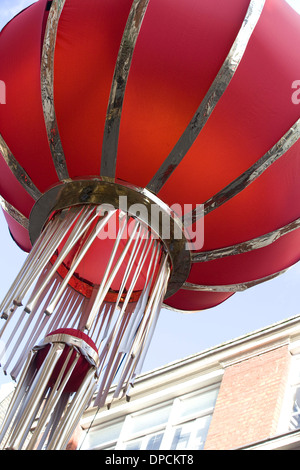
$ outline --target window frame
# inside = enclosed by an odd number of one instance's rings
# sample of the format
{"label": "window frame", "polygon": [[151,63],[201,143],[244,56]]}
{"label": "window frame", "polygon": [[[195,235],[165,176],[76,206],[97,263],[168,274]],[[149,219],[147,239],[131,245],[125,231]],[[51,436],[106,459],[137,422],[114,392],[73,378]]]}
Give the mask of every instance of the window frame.
{"label": "window frame", "polygon": [[[97,428],[102,428],[108,426],[114,423],[123,422],[119,435],[117,440],[111,440],[93,447],[88,447],[94,450],[107,450],[111,449],[118,450],[126,450],[126,447],[133,441],[141,440],[141,445],[140,450],[145,449],[150,438],[156,434],[163,432],[163,436],[160,446],[160,450],[170,450],[173,441],[175,429],[190,422],[192,427],[191,434],[189,438],[189,445],[186,449],[195,442],[195,437],[198,429],[197,422],[205,416],[212,416],[215,405],[218,396],[220,385],[219,381],[194,390],[184,393],[178,396],[127,414],[120,417],[116,418],[111,421],[107,420],[93,429],[89,430],[92,432],[97,432]],[[184,401],[199,395],[199,400],[203,394],[211,390],[216,390],[216,397],[214,400],[213,405],[193,412],[185,416],[180,416],[180,404]],[[131,432],[132,426],[132,420],[137,417],[166,407],[170,407],[168,417],[165,422],[148,427],[146,426],[142,429],[135,432]]]}

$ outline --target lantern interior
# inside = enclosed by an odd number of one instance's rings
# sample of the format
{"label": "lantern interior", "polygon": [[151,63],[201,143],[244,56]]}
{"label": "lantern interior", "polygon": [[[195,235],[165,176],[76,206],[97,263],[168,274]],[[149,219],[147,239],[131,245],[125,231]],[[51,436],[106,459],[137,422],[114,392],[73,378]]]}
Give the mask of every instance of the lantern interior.
{"label": "lantern interior", "polygon": [[[5,373],[10,373],[13,379],[17,379],[24,365],[24,359],[32,349],[52,331],[61,328],[74,328],[87,334],[95,344],[99,355],[98,373],[99,377],[98,393],[96,402],[101,406],[105,404],[112,383],[119,378],[114,397],[128,392],[136,374],[140,371],[146,351],[152,336],[166,291],[171,270],[170,258],[161,240],[156,237],[147,226],[119,209],[110,209],[88,204],[68,208],[52,214],[1,305],[2,317],[5,321],[0,334],[6,348],[1,353],[1,360]],[[89,278],[89,266],[92,258],[93,268],[98,264],[98,280]],[[111,236],[115,229],[115,237]]]}

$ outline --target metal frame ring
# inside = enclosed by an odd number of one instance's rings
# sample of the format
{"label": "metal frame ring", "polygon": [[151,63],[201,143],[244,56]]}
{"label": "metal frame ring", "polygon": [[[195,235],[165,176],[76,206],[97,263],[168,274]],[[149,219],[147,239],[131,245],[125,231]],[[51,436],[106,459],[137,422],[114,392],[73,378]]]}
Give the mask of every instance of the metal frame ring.
{"label": "metal frame ring", "polygon": [[[115,208],[119,208],[120,196],[126,196],[128,214],[135,217],[150,228],[160,239],[169,255],[171,263],[171,273],[165,298],[170,297],[178,291],[187,279],[191,268],[191,255],[188,242],[185,236],[182,222],[172,209],[147,189],[134,186],[125,182],[106,177],[71,181],[55,186],[41,196],[36,202],[31,212],[29,220],[29,236],[33,245],[42,231],[44,226],[53,212],[62,210],[77,205],[93,205],[110,204]],[[143,211],[138,215],[129,211],[137,204],[141,204],[147,209],[147,221]],[[169,225],[169,237],[163,237],[163,224],[166,220]],[[151,221],[149,215],[151,213]]]}

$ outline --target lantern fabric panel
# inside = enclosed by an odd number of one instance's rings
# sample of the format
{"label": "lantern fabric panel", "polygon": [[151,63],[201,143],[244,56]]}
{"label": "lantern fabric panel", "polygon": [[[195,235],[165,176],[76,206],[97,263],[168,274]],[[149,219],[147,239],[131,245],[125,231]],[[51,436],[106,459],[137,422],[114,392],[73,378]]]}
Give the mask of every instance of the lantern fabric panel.
{"label": "lantern fabric panel", "polygon": [[[84,379],[84,378],[88,371],[90,365],[85,357],[82,355],[77,362],[75,367],[69,379],[64,388],[64,392],[71,393],[77,392],[79,388]],[[97,355],[98,351],[97,348],[89,336],[80,331],[76,330],[73,328],[61,328],[48,334],[45,339],[46,341],[52,337],[58,335],[66,335],[75,337],[83,341],[94,350]],[[66,360],[69,353],[70,347],[64,350],[56,365],[50,378],[48,384],[49,387],[53,388],[56,382],[63,365]],[[50,345],[40,349],[35,360],[37,369],[41,367],[50,349]],[[74,359],[75,355],[75,349],[69,358],[62,380],[64,379]]]}
{"label": "lantern fabric panel", "polygon": [[[146,186],[184,131],[204,97],[226,57],[243,21],[249,2],[227,2],[226,8],[222,8],[219,2],[209,2],[206,6],[192,1],[190,8],[183,8],[180,1],[159,3],[150,1],[135,49],[125,96],[120,129],[120,136],[116,172],[117,177],[131,181],[139,186]],[[193,188],[184,193],[184,183],[188,186],[191,173],[197,174],[200,162],[198,153],[197,167],[189,167],[188,173],[180,173],[180,181],[172,195],[167,190],[167,197],[161,196],[170,205],[177,202],[195,203],[190,192]],[[132,176],[131,168],[135,163],[135,155],[143,156],[143,160]],[[201,194],[196,200],[202,202]],[[232,21],[225,21],[231,15]],[[199,190],[199,178],[197,184]],[[188,197],[186,201],[184,194]]]}
{"label": "lantern fabric panel", "polygon": [[6,83],[7,97],[7,104],[1,107],[0,121],[1,125],[1,135],[21,166],[35,183],[41,191],[45,191],[50,186],[58,182],[52,160],[45,129],[43,111],[40,96],[40,65],[43,25],[47,1],[43,0],[32,5],[21,13],[2,30],[0,44],[1,66],[0,70],[2,79]]}
{"label": "lantern fabric panel", "polygon": [[[0,107],[0,201],[11,235],[21,249],[31,252],[1,304],[2,319],[6,321],[0,332],[8,353],[3,369],[20,382],[1,431],[0,441],[21,405],[7,448],[22,449],[41,402],[46,401],[34,435],[27,448],[62,449],[94,393],[94,407],[110,406],[112,401],[126,395],[128,400],[151,340],[163,302],[169,308],[184,312],[205,310],[220,304],[236,293],[275,278],[300,259],[299,174],[300,125],[299,110],[292,102],[292,83],[300,72],[299,50],[300,19],[283,0],[200,1],[188,0],[39,0],[7,24],[0,37],[0,75],[7,88],[7,104]],[[158,233],[166,222],[173,226],[170,235]],[[121,207],[120,197],[124,197],[132,206]],[[148,211],[154,207],[159,213],[150,219]],[[115,215],[115,234],[108,231]],[[118,376],[117,386],[110,394],[111,385]]]}
{"label": "lantern fabric panel", "polygon": [[[249,1],[221,4],[215,1],[205,5],[192,3],[188,6],[166,0],[162,2],[140,2],[142,19],[130,63],[130,70],[122,105],[116,165],[116,177],[142,187],[146,186],[185,130],[224,62],[240,30],[250,5]],[[158,196],[170,206],[175,203],[194,205],[207,201],[249,168],[281,139],[298,120],[298,108],[291,102],[291,85],[299,67],[297,48],[293,47],[299,40],[298,16],[281,0],[271,1],[267,0],[232,79],[217,103],[216,107],[190,149],[159,191]],[[65,0],[58,22],[54,60],[54,102],[59,132],[70,178],[99,175],[106,113],[121,46],[133,1],[122,2],[121,9],[117,2],[90,2],[84,6],[76,0]],[[8,106],[1,107],[1,133],[11,152],[39,191],[43,192],[58,181],[47,140],[40,91],[40,60],[50,6],[45,0],[36,3],[16,17],[2,30],[0,50],[5,82],[16,91]],[[203,251],[218,249],[261,236],[297,219],[298,186],[296,180],[299,145],[298,141],[250,185],[205,216],[205,233]],[[256,280],[283,270],[300,258],[296,247],[291,256],[286,236],[280,243],[282,258],[276,251],[276,261],[268,265],[269,253],[274,247],[262,248],[256,253],[214,262],[214,266],[226,266],[227,279],[218,268],[214,277],[209,274],[211,268],[199,263],[193,263],[187,283],[203,285],[212,283],[228,285]],[[20,212],[27,218],[34,201],[29,197],[20,198],[24,191],[16,182],[16,192],[2,185],[5,199],[14,205],[21,199]],[[19,245],[28,249],[28,241],[21,242],[24,230],[13,223],[11,232]],[[20,139],[14,140],[15,125],[20,129]],[[12,54],[16,59],[12,68],[8,61]],[[16,83],[17,74],[22,74],[22,83]],[[198,291],[199,305],[204,294]],[[187,300],[186,311],[192,307]],[[28,144],[34,140],[34,149]],[[42,173],[37,161],[42,163]]]}
{"label": "lantern fabric panel", "polygon": [[78,418],[89,403],[92,398],[96,383],[97,356],[97,349],[88,336],[74,329],[58,329],[47,336],[42,344],[37,345],[30,351],[24,368],[8,409],[0,430],[0,441],[5,440],[5,448],[11,450],[64,450],[77,424]]}
{"label": "lantern fabric panel", "polygon": [[100,174],[101,152],[106,113],[116,60],[127,18],[133,1],[112,2],[105,0],[100,2],[95,0],[83,4],[80,0],[66,1],[59,21],[54,60],[54,67],[55,81],[54,87],[55,107],[60,135],[70,177],[75,178]]}

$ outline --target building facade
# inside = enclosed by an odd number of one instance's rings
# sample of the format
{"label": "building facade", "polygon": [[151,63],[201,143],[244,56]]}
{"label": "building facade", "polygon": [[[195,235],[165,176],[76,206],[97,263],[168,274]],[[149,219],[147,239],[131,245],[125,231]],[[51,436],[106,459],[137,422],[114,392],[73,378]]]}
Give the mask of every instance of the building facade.
{"label": "building facade", "polygon": [[99,411],[92,407],[87,410],[69,447],[75,449],[114,450],[179,450],[300,449],[300,315],[215,347],[142,375],[135,382],[130,401],[123,399],[114,401],[109,409]]}
{"label": "building facade", "polygon": [[[68,450],[173,450],[177,451],[198,450],[281,450],[300,449],[300,315],[288,319],[157,369],[143,374],[137,378],[129,400],[124,398],[113,401],[109,409],[98,410],[92,406],[87,409],[68,446]],[[4,398],[0,406],[2,415],[8,402],[8,398]]]}

